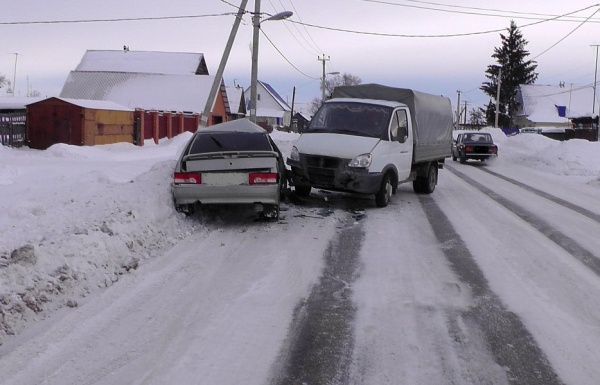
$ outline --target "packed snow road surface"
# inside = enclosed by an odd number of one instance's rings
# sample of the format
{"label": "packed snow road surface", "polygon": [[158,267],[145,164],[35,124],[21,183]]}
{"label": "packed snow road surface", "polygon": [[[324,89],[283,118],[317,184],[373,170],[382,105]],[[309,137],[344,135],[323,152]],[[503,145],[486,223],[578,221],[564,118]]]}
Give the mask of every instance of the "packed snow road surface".
{"label": "packed snow road surface", "polygon": [[[164,207],[159,220],[176,227],[181,220],[190,233],[148,258],[102,290],[88,290],[77,307],[60,309],[11,337],[0,346],[0,381],[3,385],[74,384],[445,384],[594,385],[600,376],[597,360],[600,355],[600,276],[596,267],[600,258],[598,182],[582,175],[562,178],[500,159],[487,165],[449,163],[441,173],[434,195],[416,196],[408,184],[400,188],[386,209],[376,209],[374,199],[316,191],[308,198],[284,204],[279,222],[255,222],[243,208],[208,213],[187,219],[170,217]],[[159,166],[130,183],[110,184],[110,190],[140,185],[147,190],[152,176],[167,175],[167,166]],[[117,229],[114,236],[91,233],[97,240],[113,241],[127,229],[107,221],[109,227]],[[126,217],[129,226],[146,219],[136,205]],[[126,213],[124,204],[107,190],[110,202]],[[24,269],[11,264],[2,270],[15,276]],[[161,189],[160,202],[168,195]]]}

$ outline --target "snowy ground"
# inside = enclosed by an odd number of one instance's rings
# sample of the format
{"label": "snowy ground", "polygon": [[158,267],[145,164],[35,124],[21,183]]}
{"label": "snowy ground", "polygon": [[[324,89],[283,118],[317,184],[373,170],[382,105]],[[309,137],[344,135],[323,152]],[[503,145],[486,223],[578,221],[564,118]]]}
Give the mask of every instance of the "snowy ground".
{"label": "snowy ground", "polygon": [[[247,276],[256,285],[249,289],[228,284],[228,292],[215,294],[225,304],[203,303],[191,305],[180,304],[173,298],[162,298],[167,312],[156,317],[162,321],[177,323],[170,314],[183,314],[183,323],[192,308],[226,306],[228,297],[237,298],[236,290],[263,294],[265,303],[249,303],[245,306],[250,322],[258,324],[265,315],[257,310],[276,313],[272,318],[286,321],[266,325],[273,335],[284,335],[287,322],[285,315],[292,312],[296,301],[305,293],[312,277],[316,276],[323,263],[319,258],[296,259],[285,250],[307,248],[307,255],[320,255],[330,237],[341,225],[342,217],[316,215],[313,209],[285,203],[281,223],[268,223],[241,229],[246,238],[258,238],[263,231],[274,235],[261,246],[253,244],[235,245],[236,241],[226,229],[232,222],[215,216],[212,220],[191,220],[174,211],[170,195],[171,174],[177,154],[191,134],[183,134],[173,139],[161,141],[157,146],[150,142],[141,148],[126,144],[86,147],[56,145],[45,151],[0,148],[0,319],[0,343],[18,347],[20,334],[26,339],[25,327],[59,312],[86,305],[100,312],[104,303],[123,303],[122,314],[130,314],[125,305],[126,290],[115,291],[96,302],[87,302],[96,294],[117,283],[127,288],[146,278],[145,285],[154,285],[151,276],[169,277],[176,280],[180,270],[197,270],[209,280],[211,269],[246,268],[231,273]],[[584,200],[595,201],[600,184],[600,144],[579,140],[558,142],[533,133],[507,137],[499,130],[489,129],[499,147],[499,157],[490,168],[526,182],[533,174],[542,176],[536,188],[555,192],[568,200],[569,191]],[[376,285],[378,274],[391,273],[384,259],[365,270],[364,275],[373,277],[356,283],[357,303],[367,303],[379,291],[383,299],[386,290],[397,290]],[[184,247],[192,234],[206,246],[218,247],[225,254],[219,265],[209,265],[212,251],[201,258],[183,257],[190,249]],[[445,281],[419,294],[425,303],[439,295],[452,297],[453,279],[448,271]],[[386,212],[371,213],[372,220],[366,227],[366,248],[377,248],[378,237],[373,236],[386,230],[375,221]],[[448,180],[443,180],[434,194],[452,209],[452,175],[444,175]],[[286,157],[297,135],[275,132],[271,134]],[[246,253],[265,254],[247,266],[233,263],[242,247],[247,247]],[[245,329],[235,322],[235,314],[206,321],[210,323],[232,323],[232,332],[244,334]],[[502,289],[527,316],[527,303],[506,287]],[[418,334],[429,335],[428,326],[414,325],[405,331],[407,338]],[[399,206],[417,200],[413,194],[393,197]],[[209,292],[211,288],[207,283],[197,282],[190,289]],[[425,351],[415,356],[407,352],[406,360],[428,360]],[[273,346],[264,346],[266,352],[276,355],[277,345],[275,341]],[[128,315],[119,319],[134,324],[140,320]],[[459,296],[453,300],[458,308],[464,305],[465,298]],[[102,353],[83,349],[90,360]],[[261,269],[277,272],[261,280]],[[76,327],[77,317],[65,323],[64,328]],[[270,368],[257,365],[252,369],[263,374]],[[364,324],[369,323],[363,311],[357,320]],[[384,344],[388,335],[370,335],[374,339],[381,338]],[[391,251],[383,250],[372,257],[383,257]],[[414,223],[420,223],[423,219],[415,212]],[[173,265],[164,266],[165,258],[173,259]],[[280,293],[283,287],[286,295],[271,296],[273,291]],[[398,309],[408,304],[399,298]],[[265,341],[244,341],[251,346]],[[415,264],[426,264],[428,260],[415,260]],[[58,328],[58,332],[68,335],[68,330]],[[216,336],[207,335],[202,338],[217,340]],[[415,288],[406,287],[408,297]],[[229,349],[248,349],[247,345]],[[419,231],[413,232],[412,237],[419,237]],[[292,237],[302,232],[304,237]],[[145,275],[135,275],[143,269]]]}

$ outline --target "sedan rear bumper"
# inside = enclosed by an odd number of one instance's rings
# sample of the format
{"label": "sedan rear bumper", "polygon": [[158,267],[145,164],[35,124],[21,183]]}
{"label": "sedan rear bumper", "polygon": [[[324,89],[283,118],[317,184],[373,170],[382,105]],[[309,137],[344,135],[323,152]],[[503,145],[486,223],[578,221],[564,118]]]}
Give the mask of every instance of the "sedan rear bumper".
{"label": "sedan rear bumper", "polygon": [[278,184],[273,185],[257,186],[258,185],[246,186],[241,185],[233,186],[214,186],[192,185],[173,185],[173,195],[176,205],[182,205],[199,203],[202,204],[250,204],[257,203],[278,205],[280,201],[280,188]]}

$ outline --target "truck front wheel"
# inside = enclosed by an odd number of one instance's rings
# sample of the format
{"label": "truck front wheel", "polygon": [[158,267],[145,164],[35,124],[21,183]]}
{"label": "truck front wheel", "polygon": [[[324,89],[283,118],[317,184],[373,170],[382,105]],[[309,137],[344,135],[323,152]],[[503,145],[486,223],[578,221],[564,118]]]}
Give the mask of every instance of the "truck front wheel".
{"label": "truck front wheel", "polygon": [[299,185],[295,186],[295,191],[298,196],[304,197],[308,197],[310,194],[311,190],[311,186],[306,186]]}
{"label": "truck front wheel", "polygon": [[392,177],[388,172],[384,177],[381,184],[379,191],[375,194],[376,202],[376,207],[386,207],[390,201],[393,190],[392,181]]}

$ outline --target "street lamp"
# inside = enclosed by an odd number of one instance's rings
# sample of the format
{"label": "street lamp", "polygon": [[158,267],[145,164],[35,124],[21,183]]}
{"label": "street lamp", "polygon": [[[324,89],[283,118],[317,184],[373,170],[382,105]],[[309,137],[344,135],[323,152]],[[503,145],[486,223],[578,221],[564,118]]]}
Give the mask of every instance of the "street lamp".
{"label": "street lamp", "polygon": [[335,72],[331,72],[325,73],[325,69],[323,64],[323,74],[321,88],[322,86],[322,104],[325,100],[325,89],[326,79],[326,75],[337,75],[341,73],[336,71]]}
{"label": "street lamp", "polygon": [[[252,122],[256,122],[257,94],[258,72],[258,56],[259,34],[261,21],[260,18],[260,0],[255,0],[255,11],[253,15],[253,35],[252,58],[250,104],[250,119]],[[261,22],[272,20],[282,20],[292,16],[294,12],[288,11],[282,11],[263,20]]]}

